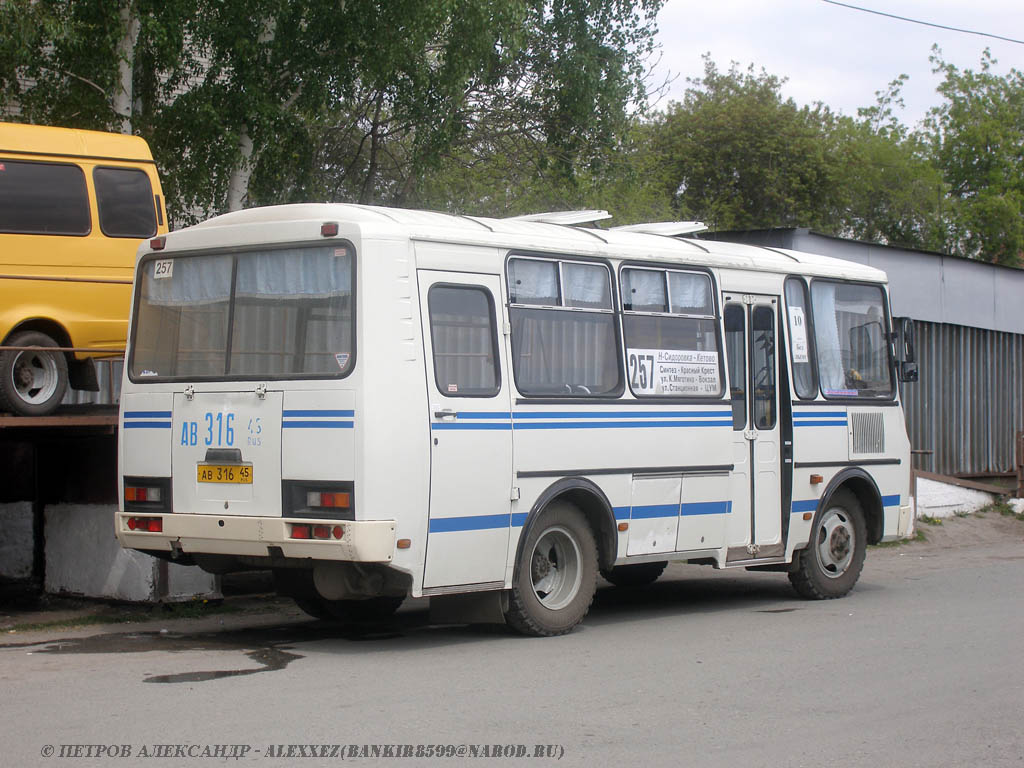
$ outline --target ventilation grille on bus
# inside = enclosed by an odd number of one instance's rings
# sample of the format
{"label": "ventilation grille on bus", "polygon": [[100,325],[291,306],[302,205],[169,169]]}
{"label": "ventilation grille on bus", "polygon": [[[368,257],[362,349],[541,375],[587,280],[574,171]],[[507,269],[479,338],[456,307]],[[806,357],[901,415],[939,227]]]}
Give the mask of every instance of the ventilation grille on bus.
{"label": "ventilation grille on bus", "polygon": [[859,454],[872,453],[882,453],[885,449],[883,418],[882,413],[851,413],[852,418],[853,438],[853,453]]}

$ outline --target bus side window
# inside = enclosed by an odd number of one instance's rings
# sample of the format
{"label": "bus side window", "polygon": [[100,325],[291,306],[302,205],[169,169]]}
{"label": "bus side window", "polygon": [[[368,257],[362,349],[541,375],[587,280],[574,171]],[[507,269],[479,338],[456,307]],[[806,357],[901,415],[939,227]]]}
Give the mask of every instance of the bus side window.
{"label": "bus side window", "polygon": [[734,430],[745,430],[747,420],[746,409],[746,371],[745,312],[743,306],[736,304],[727,304],[724,311],[726,351]]}
{"label": "bus side window", "polygon": [[431,287],[428,300],[436,386],[442,395],[454,397],[488,397],[496,395],[500,389],[494,309],[490,293],[483,288],[445,285]]}

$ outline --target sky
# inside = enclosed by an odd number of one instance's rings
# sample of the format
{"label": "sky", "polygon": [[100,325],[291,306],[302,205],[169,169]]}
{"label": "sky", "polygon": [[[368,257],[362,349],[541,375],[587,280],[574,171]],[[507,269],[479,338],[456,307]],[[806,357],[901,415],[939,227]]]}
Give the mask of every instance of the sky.
{"label": "sky", "polygon": [[[670,100],[681,100],[687,87],[686,78],[699,77],[703,71],[702,54],[709,53],[721,72],[737,61],[744,71],[748,65],[788,79],[782,94],[802,105],[821,101],[834,110],[856,117],[858,107],[874,106],[877,93],[902,73],[910,77],[902,92],[906,107],[896,115],[911,128],[942,100],[934,90],[942,79],[933,74],[929,58],[933,44],[938,44],[945,60],[962,69],[978,69],[982,52],[987,46],[998,61],[994,72],[1004,74],[1013,68],[1024,71],[1024,45],[914,24],[811,0],[667,0],[658,16],[660,56],[652,71],[652,86],[676,76],[657,106],[664,109]],[[848,4],[934,23],[1024,40],[1024,3],[1017,0],[845,0]]]}

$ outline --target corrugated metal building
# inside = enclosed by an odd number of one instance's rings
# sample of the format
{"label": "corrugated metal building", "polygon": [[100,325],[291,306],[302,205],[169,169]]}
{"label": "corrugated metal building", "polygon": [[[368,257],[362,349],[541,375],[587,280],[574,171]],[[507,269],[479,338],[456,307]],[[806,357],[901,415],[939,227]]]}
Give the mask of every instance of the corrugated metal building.
{"label": "corrugated metal building", "polygon": [[1014,439],[1018,430],[1024,429],[1024,271],[943,254],[836,238],[800,228],[704,233],[703,238],[798,250],[863,263],[883,270],[888,274],[893,314],[914,319],[920,383],[903,385],[912,448],[933,451],[933,455],[916,457],[915,467],[944,474],[1001,474],[1015,470]]}

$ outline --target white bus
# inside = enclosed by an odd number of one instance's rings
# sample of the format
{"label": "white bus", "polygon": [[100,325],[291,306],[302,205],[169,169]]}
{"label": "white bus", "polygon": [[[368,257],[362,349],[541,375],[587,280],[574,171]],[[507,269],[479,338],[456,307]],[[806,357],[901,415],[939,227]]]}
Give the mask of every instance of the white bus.
{"label": "white bus", "polygon": [[574,226],[572,216],[493,219],[343,204],[305,204],[238,211],[156,239],[140,249],[120,414],[121,501],[115,523],[121,545],[221,573],[244,568],[272,568],[279,589],[316,617],[350,619],[387,615],[407,596],[428,597],[439,616],[470,621],[501,620],[529,635],[569,632],[589,611],[599,573],[614,584],[635,586],[655,581],[668,561],[785,571],[801,596],[820,599],[844,596],[860,577],[867,544],[901,537],[909,527],[909,448],[898,384],[916,375],[911,350],[892,331],[885,275],[876,269],[810,254],[669,236],[686,228],[654,225],[614,229]]}

